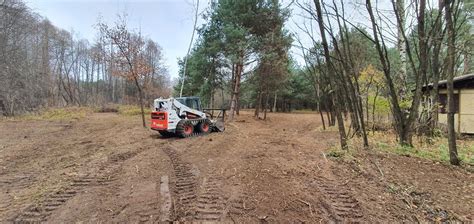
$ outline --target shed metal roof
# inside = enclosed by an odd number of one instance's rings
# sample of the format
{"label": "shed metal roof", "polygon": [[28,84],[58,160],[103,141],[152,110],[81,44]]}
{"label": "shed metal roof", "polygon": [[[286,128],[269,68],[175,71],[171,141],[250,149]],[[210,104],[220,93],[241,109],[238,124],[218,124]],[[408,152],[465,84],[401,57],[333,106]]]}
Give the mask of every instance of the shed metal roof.
{"label": "shed metal roof", "polygon": [[[469,88],[474,88],[474,73],[470,73],[472,74],[468,74],[460,76],[454,77],[453,80],[454,88],[466,88],[471,87]],[[446,87],[447,83],[447,80],[443,80],[438,82],[438,87],[441,88],[448,88]],[[425,90],[433,88],[433,83],[431,83],[426,85],[421,89]]]}

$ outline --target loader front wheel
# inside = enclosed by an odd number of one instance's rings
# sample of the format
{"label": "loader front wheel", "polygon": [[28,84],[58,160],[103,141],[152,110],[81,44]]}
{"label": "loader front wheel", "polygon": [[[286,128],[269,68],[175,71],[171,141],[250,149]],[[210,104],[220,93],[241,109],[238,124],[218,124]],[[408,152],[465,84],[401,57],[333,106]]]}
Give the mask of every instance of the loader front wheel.
{"label": "loader front wheel", "polygon": [[197,126],[198,131],[201,133],[209,133],[210,131],[211,125],[211,121],[207,119],[204,119],[204,120],[200,122]]}
{"label": "loader front wheel", "polygon": [[191,121],[187,120],[183,120],[179,121],[176,127],[176,133],[179,137],[184,138],[189,137],[193,134],[194,130],[194,127]]}

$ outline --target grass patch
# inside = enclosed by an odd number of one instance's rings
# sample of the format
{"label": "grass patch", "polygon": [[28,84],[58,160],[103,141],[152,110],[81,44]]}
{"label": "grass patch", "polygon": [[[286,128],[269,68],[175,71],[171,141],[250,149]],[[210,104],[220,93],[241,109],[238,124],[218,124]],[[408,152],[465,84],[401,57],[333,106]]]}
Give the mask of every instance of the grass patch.
{"label": "grass patch", "polygon": [[345,156],[346,152],[338,148],[332,148],[327,152],[327,156],[331,158],[341,158]]}
{"label": "grass patch", "polygon": [[31,113],[14,117],[12,120],[75,120],[80,119],[85,117],[89,114],[93,112],[93,109],[88,107],[66,107],[62,108],[51,108],[45,109],[35,113]]}
{"label": "grass patch", "polygon": [[338,160],[351,161],[355,160],[354,154],[354,150],[350,145],[348,150],[343,150],[338,146],[333,146],[326,151],[325,154],[328,159],[333,159]]}
{"label": "grass patch", "polygon": [[[447,142],[447,139],[443,137],[437,137],[432,139],[432,143],[430,144],[415,142],[414,147],[402,146],[398,145],[395,141],[383,137],[383,135],[378,135],[376,136],[372,136],[377,149],[382,151],[389,152],[404,156],[416,157],[421,158],[442,162],[449,163],[449,154]],[[474,165],[474,139],[462,139],[457,141],[458,158],[465,164]]]}
{"label": "grass patch", "polygon": [[[118,112],[120,115],[131,116],[141,115],[141,111],[140,106],[136,105],[121,105],[119,106],[118,107]],[[144,110],[145,114],[149,114],[151,113],[151,109],[147,107],[145,107]]]}

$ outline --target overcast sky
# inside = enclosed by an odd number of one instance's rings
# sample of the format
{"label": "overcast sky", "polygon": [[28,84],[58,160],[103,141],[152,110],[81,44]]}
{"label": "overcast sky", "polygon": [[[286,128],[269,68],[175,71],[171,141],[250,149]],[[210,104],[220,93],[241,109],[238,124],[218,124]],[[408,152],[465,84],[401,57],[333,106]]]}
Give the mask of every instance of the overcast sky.
{"label": "overcast sky", "polygon": [[[47,18],[57,27],[71,31],[73,30],[76,38],[83,38],[88,39],[92,44],[95,40],[97,31],[94,26],[97,24],[99,16],[107,23],[113,23],[116,19],[118,14],[126,13],[129,27],[136,30],[141,29],[141,33],[158,43],[163,49],[165,59],[165,63],[172,78],[178,77],[178,70],[177,59],[186,55],[187,50],[193,29],[193,3],[196,0],[25,0],[31,9],[42,16]],[[286,24],[286,28],[293,33],[298,33],[303,43],[310,45],[311,41],[306,35],[298,29],[295,23],[302,25],[303,21],[301,16],[302,10],[298,8],[296,4],[292,4],[290,8],[292,11],[292,16]],[[367,23],[366,13],[362,12],[363,8],[363,4],[357,4],[362,0],[347,0],[348,4],[351,4],[354,8],[348,12],[348,17],[356,24],[355,20]],[[294,47],[292,50],[293,57],[302,65],[303,63],[300,49]],[[200,13],[209,5],[209,0],[200,0]],[[314,35],[315,39],[319,39],[319,33],[314,25]],[[288,6],[291,0],[282,0],[284,7]],[[202,25],[204,22],[200,16],[197,24]],[[311,1],[300,1],[307,2],[311,5]],[[295,40],[294,45],[299,45]],[[380,4],[385,5],[383,0]]]}

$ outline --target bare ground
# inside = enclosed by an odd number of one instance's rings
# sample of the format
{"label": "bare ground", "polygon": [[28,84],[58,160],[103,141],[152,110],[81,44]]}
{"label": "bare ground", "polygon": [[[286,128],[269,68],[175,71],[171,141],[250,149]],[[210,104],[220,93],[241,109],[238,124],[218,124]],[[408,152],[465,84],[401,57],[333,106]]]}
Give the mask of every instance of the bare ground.
{"label": "bare ground", "polygon": [[97,223],[109,222],[150,223],[165,221],[207,221],[247,223],[354,222],[424,222],[455,221],[474,222],[474,177],[467,170],[425,160],[370,150],[353,150],[349,157],[344,159],[329,159],[325,153],[330,147],[337,146],[337,134],[330,131],[321,131],[319,116],[315,114],[270,114],[268,121],[256,120],[244,112],[235,122],[228,124],[225,132],[185,139],[161,138],[157,133],[141,128],[139,118],[121,116],[111,113],[95,113],[84,119],[73,121],[0,121],[0,222]]}

